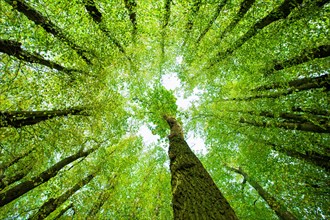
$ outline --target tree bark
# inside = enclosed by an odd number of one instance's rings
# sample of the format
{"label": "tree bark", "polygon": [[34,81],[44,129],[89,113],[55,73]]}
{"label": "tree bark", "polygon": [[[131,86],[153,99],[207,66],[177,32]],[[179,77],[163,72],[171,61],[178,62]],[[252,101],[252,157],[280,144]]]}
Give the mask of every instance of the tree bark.
{"label": "tree bark", "polygon": [[259,127],[275,127],[287,129],[292,130],[298,130],[310,132],[323,133],[330,133],[330,126],[326,124],[322,127],[316,125],[309,122],[305,122],[301,123],[297,122],[273,122],[275,123],[259,122],[242,118],[238,121],[241,123],[244,123]]}
{"label": "tree bark", "polygon": [[36,25],[40,25],[44,30],[53,35],[59,39],[67,43],[71,48],[77,52],[77,54],[89,64],[91,63],[90,59],[87,58],[85,54],[87,51],[82,49],[82,48],[77,45],[66,36],[61,29],[54,24],[51,20],[44,16],[38,11],[28,5],[22,0],[5,0],[5,1],[20,12],[24,14],[29,20],[33,21]]}
{"label": "tree bark", "polygon": [[36,53],[31,53],[22,49],[21,47],[21,43],[16,41],[3,39],[0,39],[0,52],[6,53],[7,55],[16,57],[17,59],[25,61],[31,63],[35,63],[43,65],[49,67],[49,68],[64,72],[70,75],[74,72],[82,72],[82,71],[74,69],[70,69],[62,66],[52,61],[46,60],[40,55]]}
{"label": "tree bark", "polygon": [[224,1],[220,1],[222,2],[218,4],[216,11],[209,22],[200,35],[197,40],[196,43],[199,43],[206,34],[209,31],[213,24],[219,16],[222,9],[225,5],[227,1],[228,0],[222,0]]}
{"label": "tree bark", "polygon": [[217,219],[222,220],[238,219],[227,201],[223,196],[212,179],[199,160],[190,149],[183,136],[183,132],[181,127],[174,117],[164,116],[164,118],[170,126],[171,132],[168,137],[170,143],[169,152],[171,176],[172,194],[173,196],[172,203],[174,214],[174,219],[178,220],[195,219]]}
{"label": "tree bark", "polygon": [[240,168],[238,169],[230,167],[226,165],[225,165],[227,169],[228,169],[237,173],[243,176],[246,181],[252,186],[265,201],[276,214],[281,220],[297,220],[297,218],[290,212],[278,201],[270,194],[265,190],[255,181],[249,176]]}
{"label": "tree bark", "polygon": [[73,208],[73,204],[71,202],[70,204],[60,211],[53,219],[58,219],[67,211],[72,208]]}
{"label": "tree bark", "polygon": [[4,192],[0,192],[0,207],[1,207],[7,204],[23,195],[29,191],[46,182],[51,178],[55,176],[62,168],[76,160],[83,157],[86,157],[97,149],[98,148],[93,148],[84,152],[80,151],[73,155],[63,159],[49,168],[45,171],[40,174],[39,176],[33,177],[29,180],[24,181],[10,189]]}
{"label": "tree bark", "polygon": [[270,85],[266,85],[258,87],[252,90],[255,91],[268,90],[282,88],[286,88],[288,87],[292,89],[294,88],[299,90],[300,89],[309,87],[310,88],[320,88],[324,87],[328,92],[330,89],[330,79],[329,74],[325,74],[320,76],[314,77],[307,77],[299,79],[292,80],[286,83],[274,83]]}
{"label": "tree bark", "polygon": [[[97,213],[98,213],[100,209],[103,205],[109,198],[111,194],[110,194],[109,190],[105,190],[107,191],[102,191],[97,200],[93,205],[88,214],[87,220],[88,219],[96,219],[95,217]],[[113,186],[109,189],[113,189],[114,188]]]}
{"label": "tree bark", "polygon": [[222,52],[218,52],[216,56],[209,67],[210,68],[223,59],[229,55],[230,55],[236,50],[239,48],[246,42],[257,34],[258,32],[272,23],[281,19],[285,19],[297,5],[297,4],[301,4],[303,0],[284,0],[281,4],[281,5],[272,10],[267,16],[263,18],[259,21],[248,31],[239,39],[235,42],[233,46]]}
{"label": "tree bark", "polygon": [[309,61],[316,58],[324,58],[330,56],[330,45],[322,45],[320,46],[315,48],[307,49],[303,50],[300,54],[290,59],[283,61],[275,61],[274,69],[278,71],[279,70],[283,70],[281,69],[287,68],[301,64]]}
{"label": "tree bark", "polygon": [[124,48],[119,42],[119,41],[114,38],[109,32],[103,24],[102,26],[102,21],[103,17],[102,14],[97,8],[95,4],[94,0],[83,0],[84,4],[85,7],[88,13],[92,18],[96,24],[98,24],[101,30],[111,41],[117,47],[121,53],[125,55],[127,59],[131,62],[131,59],[128,57]]}
{"label": "tree bark", "polygon": [[134,40],[137,30],[137,25],[136,14],[136,10],[137,4],[135,0],[124,0],[125,6],[128,11],[130,20],[132,24],[133,28],[132,35]]}
{"label": "tree bark", "polygon": [[62,204],[71,196],[77,191],[89,183],[95,176],[96,175],[92,174],[83,179],[75,185],[60,196],[56,198],[52,198],[50,199],[42,205],[37,213],[30,218],[28,219],[33,220],[41,220],[46,218],[44,217],[46,217],[54,211]]}
{"label": "tree bark", "polygon": [[47,120],[56,117],[72,115],[88,115],[82,111],[86,110],[82,108],[71,108],[69,109],[60,110],[40,111],[13,111],[3,112],[5,111],[0,112],[0,127],[8,127],[13,126],[11,127],[19,128],[23,126],[32,125],[39,123],[39,122]]}
{"label": "tree bark", "polygon": [[220,40],[224,38],[224,37],[234,29],[237,24],[244,16],[247,12],[252,6],[254,4],[255,0],[244,0],[241,4],[238,12],[231,22],[221,34],[219,38]]}

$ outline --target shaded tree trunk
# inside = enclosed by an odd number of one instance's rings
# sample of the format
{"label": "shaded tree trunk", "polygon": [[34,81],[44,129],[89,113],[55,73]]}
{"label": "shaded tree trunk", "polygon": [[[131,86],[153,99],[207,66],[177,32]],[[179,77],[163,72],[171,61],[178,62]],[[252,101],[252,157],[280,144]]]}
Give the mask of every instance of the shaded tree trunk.
{"label": "shaded tree trunk", "polygon": [[59,39],[64,41],[65,42],[83,58],[86,62],[90,64],[90,59],[87,58],[85,54],[87,51],[82,49],[82,48],[77,45],[66,36],[61,29],[54,24],[51,20],[44,16],[38,11],[26,4],[26,2],[22,0],[5,0],[5,1],[20,12],[24,14],[28,19],[32,21],[37,25],[39,25],[44,28],[44,30],[53,35]]}
{"label": "shaded tree trunk", "polygon": [[275,127],[287,129],[292,130],[298,130],[310,132],[323,133],[330,133],[330,126],[328,125],[327,124],[322,127],[321,127],[309,122],[302,122],[304,123],[296,122],[275,122],[271,123],[263,122],[259,122],[242,118],[238,121],[241,123],[244,123],[259,127]]}
{"label": "shaded tree trunk", "polygon": [[1,207],[7,204],[23,195],[29,191],[46,182],[51,178],[55,176],[62,168],[76,160],[83,157],[86,157],[97,149],[98,148],[93,148],[84,152],[80,151],[73,155],[65,158],[63,159],[46,170],[39,175],[23,182],[11,188],[4,192],[0,192],[0,207]]}
{"label": "shaded tree trunk", "polygon": [[241,4],[239,10],[235,16],[232,20],[231,22],[221,34],[219,38],[220,40],[222,39],[229,33],[234,29],[237,24],[244,16],[247,12],[252,6],[254,4],[255,0],[244,0]]}
{"label": "shaded tree trunk", "polygon": [[258,32],[272,23],[281,19],[285,19],[297,5],[297,4],[301,4],[303,0],[284,0],[281,4],[281,5],[272,10],[269,14],[260,20],[248,31],[239,39],[235,42],[233,47],[229,48],[223,52],[218,52],[215,58],[211,61],[211,65],[208,67],[210,68],[223,59],[227,56],[232,54],[233,52],[239,48],[246,42],[257,34]]}
{"label": "shaded tree trunk", "polygon": [[290,212],[278,201],[270,194],[265,190],[255,181],[249,176],[240,168],[238,169],[230,167],[226,165],[225,165],[227,169],[228,169],[237,173],[243,176],[244,177],[244,181],[247,181],[258,193],[270,207],[276,214],[281,220],[297,220],[297,218]]}
{"label": "shaded tree trunk", "polygon": [[[112,193],[108,190],[104,191],[102,191],[97,200],[93,205],[88,214],[87,220],[88,219],[95,219],[96,214],[97,214],[103,205],[109,198],[111,194]],[[111,189],[115,188],[113,187],[109,188]]]}
{"label": "shaded tree trunk", "polygon": [[260,139],[253,136],[247,135],[249,139],[255,142],[262,143],[271,147],[272,150],[282,153],[290,157],[305,161],[306,162],[322,168],[329,172],[330,170],[330,157],[326,155],[313,151],[309,150],[303,153],[296,150],[293,150],[297,147],[291,147],[292,149],[288,149],[282,145],[280,145],[273,143],[269,141]]}
{"label": "shaded tree trunk", "polygon": [[50,199],[42,205],[37,213],[30,218],[28,219],[35,220],[42,220],[54,211],[61,205],[71,196],[77,191],[89,183],[95,176],[96,175],[92,174],[83,179],[75,185],[60,196],[56,198],[52,198]]}
{"label": "shaded tree trunk", "polygon": [[222,9],[225,5],[227,1],[228,0],[224,0],[222,1],[220,2],[222,3],[219,3],[215,12],[211,19],[198,38],[196,42],[197,43],[199,43],[210,29],[216,20],[219,16]]}
{"label": "shaded tree trunk", "polygon": [[11,166],[15,164],[23,158],[29,155],[34,149],[35,148],[31,148],[31,149],[24,153],[18,156],[9,162],[7,164],[3,165],[0,166],[0,170],[4,170],[3,169],[5,170],[9,168]]}
{"label": "shaded tree trunk", "polygon": [[282,88],[287,88],[287,87],[291,88],[300,89],[309,87],[310,88],[320,88],[324,87],[328,92],[330,89],[330,79],[329,74],[325,74],[320,76],[314,77],[309,77],[298,79],[292,80],[286,83],[274,83],[270,85],[266,85],[258,87],[255,89],[252,90],[254,91],[267,90]]}
{"label": "shaded tree trunk", "polygon": [[72,74],[72,72],[82,72],[82,71],[74,69],[70,69],[62,66],[52,61],[46,60],[40,55],[36,53],[31,53],[21,48],[21,43],[16,41],[3,39],[0,39],[0,52],[6,53],[7,55],[16,57],[17,59],[25,61],[31,63],[35,63],[43,65],[49,67],[49,68],[64,72],[68,74]]}
{"label": "shaded tree trunk", "polygon": [[330,56],[330,45],[322,45],[320,46],[315,48],[307,49],[303,50],[300,54],[290,59],[283,61],[275,61],[274,69],[278,71],[279,70],[283,70],[281,69],[287,68],[301,64],[309,61],[316,58],[322,58]]}
{"label": "shaded tree trunk", "polygon": [[60,211],[53,219],[58,219],[67,211],[72,208],[73,208],[73,204],[71,202],[70,204]]}
{"label": "shaded tree trunk", "polygon": [[134,41],[135,37],[137,30],[137,25],[136,14],[136,10],[137,4],[135,0],[124,0],[125,6],[128,11],[129,15],[129,18],[132,24],[133,28],[132,34],[133,38]]}
{"label": "shaded tree trunk", "polygon": [[164,116],[171,129],[170,135],[168,136],[170,144],[169,149],[170,167],[171,173],[172,197],[172,203],[174,214],[174,219],[178,220],[195,219],[217,219],[222,220],[238,219],[227,201],[223,196],[212,179],[199,160],[193,153],[184,139],[181,127],[174,117]]}
{"label": "shaded tree trunk", "polygon": [[27,175],[29,171],[28,169],[23,169],[25,170],[21,170],[18,172],[16,172],[14,176],[6,177],[7,176],[2,176],[0,182],[0,190],[1,190],[17,181],[21,179]]}
{"label": "shaded tree trunk", "polygon": [[111,41],[119,50],[122,54],[124,54],[127,59],[131,62],[131,59],[128,57],[124,48],[119,42],[119,41],[114,38],[109,32],[103,24],[102,26],[102,21],[103,17],[102,14],[97,8],[95,4],[94,0],[83,0],[84,4],[85,7],[88,13],[92,18],[94,21],[94,22],[98,24],[101,30]]}
{"label": "shaded tree trunk", "polygon": [[89,115],[82,111],[86,110],[82,108],[71,108],[69,109],[60,110],[38,111],[13,111],[3,112],[5,111],[0,112],[0,127],[7,127],[11,126],[17,128],[24,126],[37,124],[37,123],[56,117],[72,115]]}

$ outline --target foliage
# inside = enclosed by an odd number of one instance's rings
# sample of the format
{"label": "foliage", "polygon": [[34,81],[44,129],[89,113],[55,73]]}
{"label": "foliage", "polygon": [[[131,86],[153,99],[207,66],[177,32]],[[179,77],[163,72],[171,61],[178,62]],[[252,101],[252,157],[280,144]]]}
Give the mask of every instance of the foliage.
{"label": "foliage", "polygon": [[[95,152],[69,163],[53,178],[0,208],[0,216],[4,219],[26,219],[34,215],[45,202],[62,194],[91,173],[97,174],[92,181],[77,191],[47,218],[86,218],[104,191],[107,198],[94,217],[98,219],[172,219],[170,180],[165,144],[169,129],[162,115],[171,115],[182,119],[185,133],[199,134],[205,141],[207,153],[200,158],[240,219],[277,219],[276,215],[248,183],[242,184],[242,177],[224,168],[223,163],[245,170],[258,183],[300,219],[329,219],[329,163],[330,153],[329,50],[330,4],[321,0],[277,0],[271,1],[225,0],[203,1],[183,0],[144,1],[102,0],[85,1],[31,0],[2,0],[0,4],[0,121],[8,111],[46,111],[70,109],[76,107],[83,108],[86,114],[53,117],[21,128],[0,127],[0,193],[36,176],[71,155],[94,148]],[[69,69],[80,70],[68,73],[19,56],[17,47],[9,52],[2,42],[20,42],[20,50]],[[137,133],[145,123],[154,134],[161,136],[157,143],[147,145]],[[22,3],[28,5],[51,22],[41,25],[34,21],[38,16],[26,16],[17,6]],[[161,84],[162,77],[174,73],[179,77],[181,85],[176,91],[168,90]],[[181,109],[176,92],[199,96],[189,109]],[[86,8],[86,2],[93,2],[102,19],[96,23]],[[53,24],[53,33],[45,27]],[[196,95],[193,90],[203,91]]]}

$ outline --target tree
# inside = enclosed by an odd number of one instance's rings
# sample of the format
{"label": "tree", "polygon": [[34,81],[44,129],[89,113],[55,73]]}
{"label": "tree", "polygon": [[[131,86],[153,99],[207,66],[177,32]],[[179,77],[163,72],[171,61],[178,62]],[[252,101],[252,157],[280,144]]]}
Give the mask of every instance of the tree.
{"label": "tree", "polygon": [[201,219],[205,218],[220,219],[237,219],[234,211],[230,206],[226,199],[223,196],[199,160],[190,149],[184,139],[182,129],[176,119],[170,116],[165,115],[164,118],[170,126],[171,133],[168,137],[170,142],[169,152],[171,176],[172,193],[173,197],[172,201],[173,205],[174,219]]}
{"label": "tree", "polygon": [[296,217],[283,206],[280,203],[255,181],[243,171],[240,167],[237,169],[226,165],[226,168],[239,174],[243,176],[244,178],[243,182],[248,182],[258,193],[267,203],[275,212],[277,216],[281,219],[286,220],[293,220],[297,219]]}
{"label": "tree", "polygon": [[[249,183],[242,187],[241,176],[227,170],[219,161],[241,168],[284,207],[288,207],[297,219],[329,219],[329,116],[330,103],[329,98],[329,0],[287,0],[265,1],[243,0],[185,0],[181,1],[123,0],[44,1],[6,0],[0,2],[0,193],[3,204],[0,209],[0,216],[5,219],[45,218],[50,219],[170,219],[189,214],[181,204],[181,200],[192,203],[187,208],[206,205],[216,197],[221,202],[213,202],[210,206],[222,211],[234,218],[259,220],[279,218],[266,202]],[[168,139],[168,125],[163,115],[174,117],[186,133],[177,143],[172,136]],[[96,175],[85,187],[72,188],[91,173]],[[194,194],[194,198],[179,194],[188,189]],[[195,184],[176,184],[178,180]]]}

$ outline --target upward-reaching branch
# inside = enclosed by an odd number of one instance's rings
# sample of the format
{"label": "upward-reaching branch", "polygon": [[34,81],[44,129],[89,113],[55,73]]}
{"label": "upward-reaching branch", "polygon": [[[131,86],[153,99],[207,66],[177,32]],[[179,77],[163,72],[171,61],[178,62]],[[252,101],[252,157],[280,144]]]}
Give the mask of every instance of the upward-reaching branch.
{"label": "upward-reaching branch", "polygon": [[170,116],[164,116],[164,118],[170,126],[171,132],[168,137],[170,142],[169,151],[171,176],[172,194],[172,203],[174,214],[174,219],[178,220],[193,219],[207,219],[230,220],[238,219],[227,201],[223,196],[212,179],[199,160],[191,150],[184,139],[182,128],[175,118]]}
{"label": "upward-reaching branch", "polygon": [[36,25],[40,25],[42,27],[49,33],[50,33],[59,39],[65,42],[74,50],[89,64],[91,63],[90,59],[86,57],[87,51],[83,49],[65,35],[63,31],[55,24],[49,19],[41,14],[40,12],[31,7],[23,0],[5,0],[6,2],[25,15],[29,20],[33,21]]}

